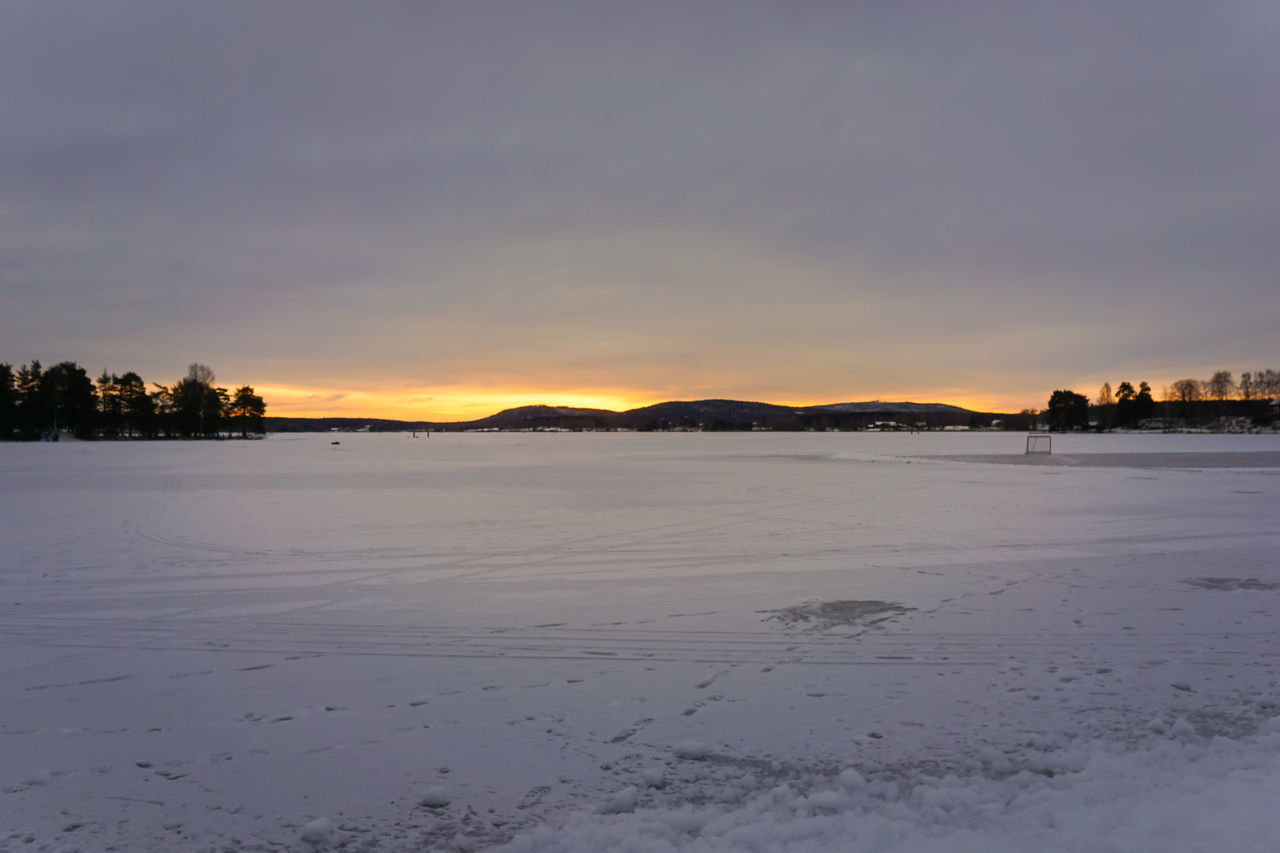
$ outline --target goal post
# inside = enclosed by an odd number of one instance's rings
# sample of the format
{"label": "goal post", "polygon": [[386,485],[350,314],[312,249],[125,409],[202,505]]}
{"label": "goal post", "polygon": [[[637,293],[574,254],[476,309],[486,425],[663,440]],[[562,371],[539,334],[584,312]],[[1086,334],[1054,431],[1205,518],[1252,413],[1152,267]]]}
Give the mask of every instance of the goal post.
{"label": "goal post", "polygon": [[1047,434],[1034,434],[1026,436],[1025,454],[1051,454],[1051,436]]}

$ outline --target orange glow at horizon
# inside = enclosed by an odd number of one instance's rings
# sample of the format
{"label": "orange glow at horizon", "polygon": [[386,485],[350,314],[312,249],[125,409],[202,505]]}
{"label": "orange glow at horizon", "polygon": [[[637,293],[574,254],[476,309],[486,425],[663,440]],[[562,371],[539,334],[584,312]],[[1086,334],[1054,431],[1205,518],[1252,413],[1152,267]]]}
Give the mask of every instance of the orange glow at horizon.
{"label": "orange glow at horizon", "polygon": [[372,391],[348,391],[287,386],[260,386],[256,390],[268,403],[268,416],[381,418],[445,423],[483,418],[503,410],[526,405],[544,405],[624,411],[660,401],[622,390],[602,389],[412,388],[389,388]]}
{"label": "orange glow at horizon", "polygon": [[696,391],[664,393],[631,389],[566,388],[394,387],[355,391],[285,385],[260,385],[255,390],[267,401],[267,416],[376,418],[444,423],[480,419],[506,409],[529,405],[543,405],[623,411],[672,400],[693,400],[714,397],[741,399],[796,407],[877,400],[896,402],[943,403],[982,412],[1016,412],[1029,407],[1043,407],[1039,401],[1026,402],[1025,397],[982,395],[955,389],[918,389],[894,392],[835,393],[798,401],[761,394],[712,394]]}

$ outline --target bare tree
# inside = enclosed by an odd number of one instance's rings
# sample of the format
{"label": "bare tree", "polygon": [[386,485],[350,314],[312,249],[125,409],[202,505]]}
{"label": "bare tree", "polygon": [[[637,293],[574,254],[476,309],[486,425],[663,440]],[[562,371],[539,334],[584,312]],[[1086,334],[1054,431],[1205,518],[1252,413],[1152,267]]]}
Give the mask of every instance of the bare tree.
{"label": "bare tree", "polygon": [[1113,419],[1116,413],[1115,399],[1109,382],[1105,382],[1099,390],[1095,404],[1097,416],[1098,430],[1111,430]]}
{"label": "bare tree", "polygon": [[1255,393],[1261,398],[1274,399],[1280,395],[1280,372],[1267,368],[1254,374]]}
{"label": "bare tree", "polygon": [[[201,363],[192,363],[189,367],[187,377],[175,386],[175,395],[179,401],[184,401],[187,405],[179,407],[196,411],[198,425],[196,434],[201,437],[207,436],[211,421],[214,430],[217,430],[218,413],[216,409],[216,389],[212,386],[216,376],[211,368]],[[209,412],[212,404],[216,411]]]}
{"label": "bare tree", "polygon": [[1234,387],[1233,377],[1230,371],[1216,371],[1206,384],[1209,398],[1220,402],[1228,399]]}
{"label": "bare tree", "polygon": [[1198,401],[1202,398],[1201,388],[1201,384],[1198,380],[1190,378],[1175,381],[1172,385],[1172,398],[1176,401],[1185,404]]}
{"label": "bare tree", "polygon": [[192,363],[188,369],[187,378],[205,385],[211,386],[215,380],[215,375],[212,369],[206,365],[199,363]]}
{"label": "bare tree", "polygon": [[1173,400],[1179,404],[1178,411],[1178,416],[1182,418],[1190,418],[1195,403],[1203,399],[1202,382],[1193,378],[1187,378],[1174,381],[1171,388]]}

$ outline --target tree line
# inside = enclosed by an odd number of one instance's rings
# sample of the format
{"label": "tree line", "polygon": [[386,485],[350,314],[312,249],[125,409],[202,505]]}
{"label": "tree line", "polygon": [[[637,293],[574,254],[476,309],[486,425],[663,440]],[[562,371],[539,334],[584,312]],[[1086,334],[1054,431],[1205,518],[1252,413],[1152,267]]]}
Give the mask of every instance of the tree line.
{"label": "tree line", "polygon": [[1128,381],[1121,382],[1113,391],[1111,383],[1104,383],[1094,401],[1071,390],[1055,390],[1051,395],[1045,415],[1051,430],[1136,428],[1159,420],[1161,426],[1172,426],[1175,422],[1190,426],[1226,426],[1229,420],[1243,421],[1264,427],[1275,422],[1274,402],[1280,395],[1280,371],[1267,369],[1254,372],[1244,371],[1237,382],[1230,371],[1216,371],[1207,381],[1190,378],[1177,380],[1163,390],[1160,401],[1156,401],[1147,382],[1141,381],[1137,389]]}
{"label": "tree line", "polygon": [[209,367],[194,362],[184,377],[170,386],[153,383],[151,390],[135,371],[119,375],[105,371],[95,380],[76,362],[65,361],[46,368],[36,359],[15,369],[9,364],[0,362],[0,440],[55,440],[64,431],[82,439],[171,438],[209,438],[236,431],[242,436],[264,433],[265,402],[248,384],[231,391],[215,385],[215,375]]}

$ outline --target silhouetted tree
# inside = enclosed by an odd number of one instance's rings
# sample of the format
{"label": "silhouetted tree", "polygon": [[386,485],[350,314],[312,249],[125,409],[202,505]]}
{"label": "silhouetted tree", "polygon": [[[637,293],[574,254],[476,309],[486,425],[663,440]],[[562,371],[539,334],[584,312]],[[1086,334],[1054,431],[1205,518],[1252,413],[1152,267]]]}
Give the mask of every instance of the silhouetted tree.
{"label": "silhouetted tree", "polygon": [[1085,396],[1069,390],[1055,390],[1050,397],[1046,411],[1050,430],[1064,431],[1074,429],[1084,429],[1088,427],[1088,400]]}
{"label": "silhouetted tree", "polygon": [[1219,419],[1225,416],[1225,404],[1227,400],[1233,393],[1235,386],[1231,371],[1216,371],[1203,386],[1207,397],[1217,403],[1216,414]]}
{"label": "silhouetted tree", "polygon": [[1252,408],[1251,415],[1256,423],[1277,425],[1280,421],[1276,421],[1276,410],[1269,405],[1280,397],[1280,372],[1270,369],[1255,372],[1253,379],[1255,394],[1260,401]]}
{"label": "silhouetted tree", "polygon": [[44,371],[41,377],[41,398],[52,400],[53,422],[51,426],[54,430],[67,430],[81,438],[93,438],[96,428],[98,399],[94,384],[84,368],[73,362],[67,361],[53,366]]}
{"label": "silhouetted tree", "polygon": [[97,397],[93,382],[83,368],[73,362],[62,362],[44,370],[37,359],[19,369],[16,384],[18,430],[22,438],[31,439],[46,435],[55,438],[60,431],[68,430],[83,438],[93,438],[97,417]]}
{"label": "silhouetted tree", "polygon": [[1259,397],[1270,400],[1280,397],[1280,372],[1270,369],[1255,372],[1254,379],[1255,391]]}
{"label": "silhouetted tree", "polygon": [[214,372],[204,364],[192,363],[186,376],[171,388],[173,423],[177,433],[184,437],[205,437],[218,434],[228,401],[228,395],[226,389],[213,386]]}
{"label": "silhouetted tree", "polygon": [[1122,428],[1128,427],[1136,423],[1136,409],[1134,401],[1137,393],[1131,383],[1123,380],[1118,387],[1116,399],[1116,425]]}
{"label": "silhouetted tree", "polygon": [[99,426],[104,436],[115,437],[119,435],[123,422],[123,403],[119,389],[119,379],[114,374],[110,374],[104,369],[97,381],[99,404]]}
{"label": "silhouetted tree", "polygon": [[1110,430],[1115,413],[1115,401],[1110,383],[1105,381],[1100,390],[1095,404],[1098,416],[1098,430]]}
{"label": "silhouetted tree", "polygon": [[[226,388],[214,386],[213,370],[199,363],[191,364],[185,377],[173,386],[156,385],[151,393],[138,373],[129,372],[119,376],[104,369],[95,382],[78,363],[65,361],[46,369],[35,359],[15,371],[10,364],[0,364],[0,440],[17,438],[29,440],[46,436],[55,439],[60,432],[70,431],[82,438],[107,437],[208,437],[219,433],[231,411],[231,400]],[[263,421],[266,405],[250,385],[238,389],[238,421],[242,434],[265,431]]]}
{"label": "silhouetted tree", "polygon": [[212,389],[212,396],[205,401],[204,421],[206,425],[206,435],[216,435],[221,429],[230,406],[230,396],[227,389],[216,385]]}
{"label": "silhouetted tree", "polygon": [[52,422],[52,410],[51,401],[45,401],[41,386],[42,366],[38,360],[33,360],[19,368],[16,380],[17,409],[18,427],[21,437],[29,440],[38,437],[49,429]]}
{"label": "silhouetted tree", "polygon": [[1152,395],[1150,387],[1146,381],[1141,381],[1139,389],[1137,394],[1134,398],[1134,416],[1138,422],[1153,417],[1155,410],[1155,402]]}
{"label": "silhouetted tree", "polygon": [[229,412],[234,424],[240,427],[242,437],[246,437],[250,431],[256,434],[266,433],[263,421],[266,405],[262,398],[254,393],[253,387],[245,385],[236,390],[229,407]]}
{"label": "silhouetted tree", "polygon": [[17,412],[17,391],[15,383],[15,376],[11,365],[7,363],[0,363],[0,440],[9,440],[13,438],[18,425]]}
{"label": "silhouetted tree", "polygon": [[156,436],[156,408],[154,399],[148,394],[143,380],[135,372],[127,372],[116,380],[122,413],[122,426],[125,433],[130,436],[139,435],[150,437]]}
{"label": "silhouetted tree", "polygon": [[1210,399],[1222,402],[1230,397],[1234,386],[1235,388],[1231,371],[1216,371],[1206,384]]}
{"label": "silhouetted tree", "polygon": [[1200,382],[1192,377],[1175,381],[1172,385],[1175,400],[1185,403],[1194,402],[1200,400],[1202,396]]}
{"label": "silhouetted tree", "polygon": [[1173,400],[1179,404],[1179,417],[1190,418],[1194,404],[1202,398],[1201,382],[1193,378],[1185,378],[1174,382],[1171,387]]}
{"label": "silhouetted tree", "polygon": [[215,381],[215,375],[212,369],[206,365],[199,363],[192,363],[188,369],[187,378],[191,379],[209,386]]}
{"label": "silhouetted tree", "polygon": [[157,383],[152,383],[155,390],[150,393],[153,409],[155,413],[157,434],[162,433],[166,436],[171,437],[177,434],[174,400],[172,388]]}
{"label": "silhouetted tree", "polygon": [[1252,373],[1249,371],[1244,371],[1241,375],[1240,381],[1238,386],[1240,399],[1246,402],[1252,401],[1255,389]]}
{"label": "silhouetted tree", "polygon": [[172,386],[170,412],[172,421],[171,426],[173,433],[185,437],[197,437],[203,435],[203,419],[205,411],[205,405],[209,392],[209,386],[190,377],[184,377]]}

